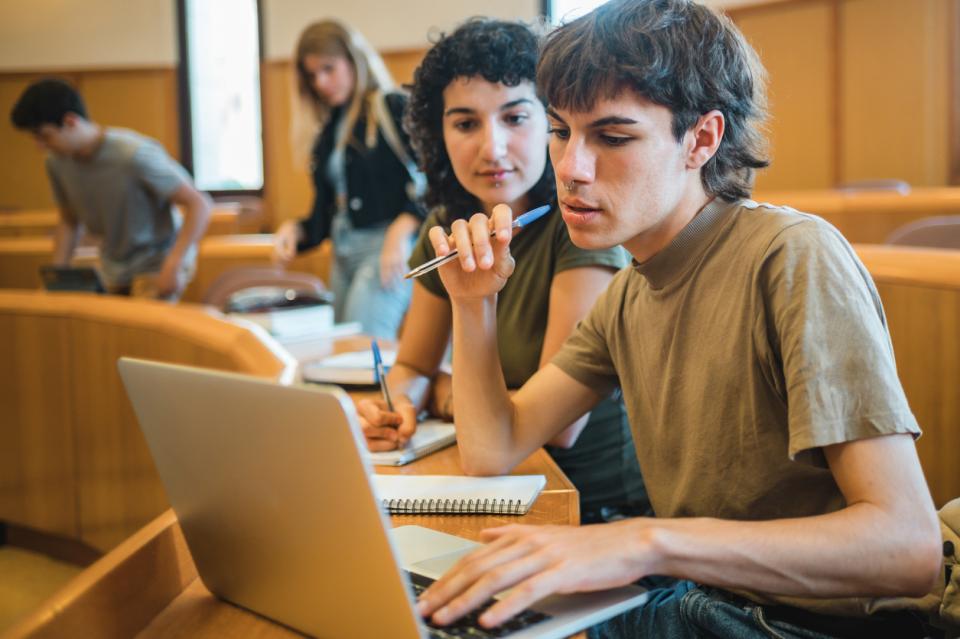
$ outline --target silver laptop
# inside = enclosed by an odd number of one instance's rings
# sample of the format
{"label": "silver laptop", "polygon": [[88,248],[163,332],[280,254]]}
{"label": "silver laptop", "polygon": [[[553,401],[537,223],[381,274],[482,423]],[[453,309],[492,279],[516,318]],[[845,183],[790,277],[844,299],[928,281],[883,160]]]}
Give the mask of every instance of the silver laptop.
{"label": "silver laptop", "polygon": [[[327,638],[407,638],[456,636],[427,626],[414,611],[415,589],[438,577],[477,543],[414,525],[393,529],[373,494],[369,478],[371,469],[361,453],[364,445],[352,401],[340,388],[320,386],[281,386],[268,380],[207,370],[122,358],[119,363],[120,373],[203,583],[217,596],[305,633]],[[520,638],[565,637],[645,601],[643,589],[628,587],[604,592],[550,597],[542,601],[518,621],[489,635]]]}

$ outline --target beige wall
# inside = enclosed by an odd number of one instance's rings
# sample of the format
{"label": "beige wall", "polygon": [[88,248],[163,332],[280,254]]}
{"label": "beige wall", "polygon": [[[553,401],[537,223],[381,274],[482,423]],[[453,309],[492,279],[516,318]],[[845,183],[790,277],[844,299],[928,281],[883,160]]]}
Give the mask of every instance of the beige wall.
{"label": "beige wall", "polygon": [[150,67],[175,66],[177,58],[175,2],[170,0],[1,0],[0,5],[0,71],[81,69],[85,68]]}
{"label": "beige wall", "polygon": [[[758,50],[770,74],[771,118],[769,129],[774,165],[758,177],[758,189],[775,190],[830,187],[847,181],[878,178],[902,178],[915,185],[943,185],[949,183],[949,49],[952,0],[775,0],[731,8],[729,12]],[[28,12],[24,2],[0,2],[0,207],[38,208],[52,205],[40,154],[27,137],[14,132],[6,119],[14,100],[39,69],[65,73],[82,87],[94,117],[105,124],[131,127],[159,139],[176,157],[178,150],[175,68],[174,4],[173,0],[35,0]],[[400,81],[408,80],[423,51],[423,38],[431,26],[445,27],[474,12],[468,2],[427,6],[426,0],[416,0],[403,12],[387,14],[374,0],[337,0],[320,6],[312,0],[264,0],[265,61],[263,75],[266,188],[266,214],[278,220],[307,213],[312,194],[305,168],[293,165],[288,140],[290,68],[289,53],[301,25],[319,16],[316,8],[350,17],[382,51]],[[513,7],[499,0],[484,9],[508,16],[531,17],[540,0],[527,0]],[[723,0],[728,7],[743,1]]]}
{"label": "beige wall", "polygon": [[315,0],[263,0],[264,51],[268,60],[289,59],[301,28],[320,18],[336,17],[360,30],[373,46],[381,50],[423,48],[429,45],[428,34],[433,30],[443,29],[447,30],[469,16],[482,14],[501,18],[531,20],[539,14],[540,0],[488,0],[482,3],[458,1],[440,3],[433,0],[406,0],[403,4],[393,5],[375,0],[329,0],[320,3]]}

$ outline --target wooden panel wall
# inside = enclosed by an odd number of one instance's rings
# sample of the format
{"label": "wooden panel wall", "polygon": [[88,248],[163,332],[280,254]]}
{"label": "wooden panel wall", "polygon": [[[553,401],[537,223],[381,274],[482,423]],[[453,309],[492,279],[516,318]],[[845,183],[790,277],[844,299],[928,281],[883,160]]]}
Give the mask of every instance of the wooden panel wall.
{"label": "wooden panel wall", "polygon": [[901,178],[912,185],[941,185],[949,182],[949,26],[949,0],[847,0],[841,4],[840,22],[843,36],[841,62],[843,92],[839,99],[841,107],[840,146],[844,151],[840,179],[848,181],[882,178]]}
{"label": "wooden panel wall", "polygon": [[[762,190],[829,188],[845,182],[876,178],[901,178],[918,187],[949,184],[951,22],[956,19],[953,0],[785,0],[733,9],[728,12],[758,50],[770,76],[771,117],[769,128],[774,165],[759,176],[757,187]],[[86,95],[93,117],[107,124],[130,127],[157,138],[177,157],[176,73],[174,69],[72,71],[65,73]],[[289,138],[291,62],[269,61],[262,66],[266,179],[264,210],[269,225],[307,213],[313,195],[307,170],[293,161]],[[38,74],[0,74],[0,207],[43,208],[52,204],[39,154],[28,137],[15,134],[6,119],[11,105],[26,85]],[[383,57],[399,82],[409,82],[423,50],[388,52]]]}
{"label": "wooden panel wall", "polygon": [[949,184],[950,94],[950,24],[953,17],[952,0],[787,0],[778,3],[730,10],[730,15],[757,49],[769,71],[772,102],[770,136],[773,142],[773,166],[758,177],[758,189],[826,188],[859,180],[890,178],[902,179],[917,187]]}
{"label": "wooden panel wall", "polygon": [[833,151],[837,137],[834,106],[836,50],[833,26],[834,8],[832,0],[819,0],[807,2],[792,2],[755,9],[737,14],[737,22],[759,54],[768,74],[770,119],[768,128],[772,166],[758,177],[757,187],[764,189],[805,189],[833,185],[836,173],[836,162]]}
{"label": "wooden panel wall", "polygon": [[[0,209],[49,208],[54,204],[43,166],[43,156],[30,137],[14,130],[9,121],[9,114],[16,100],[30,83],[47,75],[54,75],[74,83],[83,95],[92,118],[101,124],[130,128],[159,140],[173,157],[179,158],[179,121],[177,111],[177,78],[175,69],[136,69],[132,70],[102,70],[41,74],[0,73]],[[290,217],[300,217],[308,213],[312,198],[311,180],[306,167],[294,162],[289,134],[292,64],[288,61],[263,63],[261,76],[263,108],[265,176],[264,213],[270,226]],[[398,83],[409,83],[425,51],[411,50],[383,54],[385,61]]]}

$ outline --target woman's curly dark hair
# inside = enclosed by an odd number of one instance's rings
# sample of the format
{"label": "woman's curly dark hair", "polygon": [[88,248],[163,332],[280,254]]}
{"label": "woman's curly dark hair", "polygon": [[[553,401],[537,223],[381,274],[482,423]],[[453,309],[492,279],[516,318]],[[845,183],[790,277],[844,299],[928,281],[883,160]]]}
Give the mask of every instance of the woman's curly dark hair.
{"label": "woman's curly dark hair", "polygon": [[[448,35],[442,34],[415,71],[413,84],[409,86],[411,95],[404,119],[404,124],[427,180],[427,189],[423,199],[429,208],[443,206],[447,224],[457,217],[464,217],[480,209],[479,200],[464,189],[455,176],[443,139],[443,90],[457,78],[480,77],[490,82],[513,87],[527,80],[535,85],[540,38],[523,23],[473,17]],[[552,165],[547,161],[542,175],[529,192],[531,202],[551,201],[556,193]]]}

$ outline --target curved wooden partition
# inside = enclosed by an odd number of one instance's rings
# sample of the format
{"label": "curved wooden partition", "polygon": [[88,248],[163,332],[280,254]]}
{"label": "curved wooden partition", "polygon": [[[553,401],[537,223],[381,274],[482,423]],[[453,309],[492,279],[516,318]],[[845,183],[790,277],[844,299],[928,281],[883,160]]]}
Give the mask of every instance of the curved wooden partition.
{"label": "curved wooden partition", "polygon": [[[198,254],[196,275],[185,291],[182,300],[186,302],[200,302],[209,285],[224,271],[234,267],[247,266],[268,266],[273,264],[273,236],[269,234],[252,234],[248,235],[224,235],[207,237],[201,241]],[[42,287],[39,271],[40,266],[51,262],[53,250],[52,237],[0,237],[0,288],[35,289]],[[310,273],[328,283],[332,249],[329,242],[325,242],[317,248],[299,255],[286,267],[291,271]],[[74,265],[94,265],[96,261],[96,251],[88,248],[80,248],[75,256]]]}
{"label": "curved wooden partition", "polygon": [[237,326],[200,307],[80,294],[56,294],[3,290],[0,299],[0,442],[0,519],[79,540],[99,549],[108,550],[167,508],[165,495],[118,375],[115,362],[122,355],[215,368],[292,381],[297,364],[264,333]]}
{"label": "curved wooden partition", "polygon": [[[249,234],[247,235],[226,235],[206,238],[201,244],[198,258],[197,273],[183,295],[183,301],[201,302],[204,294],[215,279],[225,271],[235,267],[258,266],[269,266],[273,264],[273,234]],[[329,284],[329,274],[332,249],[330,242],[326,241],[315,249],[300,254],[287,266],[287,270],[312,274]]]}
{"label": "curved wooden partition", "polygon": [[59,221],[59,213],[53,209],[39,209],[37,210],[28,210],[0,213],[0,237],[35,236],[43,236],[52,234]]}
{"label": "curved wooden partition", "polygon": [[849,241],[855,243],[883,243],[894,230],[908,223],[922,218],[940,215],[960,214],[960,188],[944,187],[940,188],[915,188],[904,194],[893,191],[857,191],[821,190],[757,192],[753,200],[787,206],[822,217],[838,228]]}
{"label": "curved wooden partition", "polygon": [[[0,212],[0,237],[16,237],[51,236],[60,221],[59,212],[55,209],[38,209],[34,210],[19,210],[8,212]],[[221,235],[248,232],[256,232],[259,222],[256,216],[245,215],[240,203],[216,203],[211,211],[211,215],[205,235]]]}
{"label": "curved wooden partition", "polygon": [[960,251],[952,251],[878,245],[855,245],[857,252],[875,280],[883,302],[894,347],[899,375],[911,407],[925,433],[917,442],[917,448],[929,486],[938,506],[960,495],[960,470],[957,465],[960,448]]}

